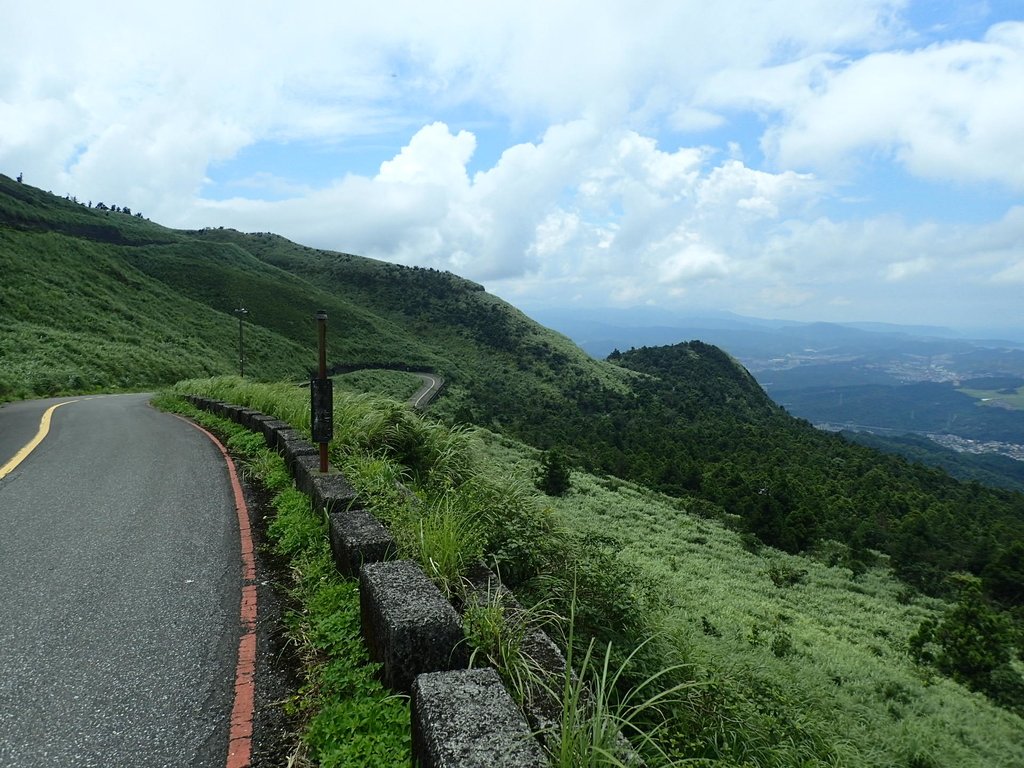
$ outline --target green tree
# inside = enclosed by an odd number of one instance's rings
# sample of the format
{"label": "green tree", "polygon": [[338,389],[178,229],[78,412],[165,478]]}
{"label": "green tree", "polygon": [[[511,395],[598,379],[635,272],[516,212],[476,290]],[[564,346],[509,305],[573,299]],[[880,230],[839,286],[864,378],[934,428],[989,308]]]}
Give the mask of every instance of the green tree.
{"label": "green tree", "polygon": [[1000,704],[1013,708],[1024,706],[1024,682],[1010,664],[1015,637],[1012,624],[1006,615],[995,609],[984,597],[978,579],[971,578],[963,587],[958,603],[947,611],[941,620],[926,619],[909,641],[910,652],[918,662],[932,664],[943,673],[971,689],[985,693]]}
{"label": "green tree", "polygon": [[545,453],[543,457],[537,475],[536,484],[539,489],[548,495],[555,496],[562,496],[571,488],[569,469],[564,458],[558,451],[553,450]]}
{"label": "green tree", "polygon": [[982,575],[983,581],[988,592],[1002,602],[1009,605],[1019,605],[1024,603],[1024,542],[1016,541],[1000,551],[989,563]]}

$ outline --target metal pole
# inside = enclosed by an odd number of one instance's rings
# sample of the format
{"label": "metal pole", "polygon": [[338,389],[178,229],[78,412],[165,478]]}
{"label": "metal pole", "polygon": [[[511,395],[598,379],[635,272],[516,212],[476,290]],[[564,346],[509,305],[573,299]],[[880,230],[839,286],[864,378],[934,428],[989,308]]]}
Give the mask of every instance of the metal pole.
{"label": "metal pole", "polygon": [[326,355],[326,336],[327,314],[323,309],[317,312],[316,317],[318,324],[318,331],[319,363],[318,372],[321,379],[327,378]]}
{"label": "metal pole", "polygon": [[[318,326],[318,349],[319,353],[318,368],[319,379],[326,381],[327,377],[326,354],[326,338],[327,314],[325,310],[319,310],[316,314],[316,318]],[[320,472],[325,474],[328,470],[328,442],[319,442],[319,452]]]}
{"label": "metal pole", "polygon": [[244,377],[244,341],[243,318],[247,313],[247,309],[243,308],[239,308],[234,310],[239,319],[239,363],[240,377]]}

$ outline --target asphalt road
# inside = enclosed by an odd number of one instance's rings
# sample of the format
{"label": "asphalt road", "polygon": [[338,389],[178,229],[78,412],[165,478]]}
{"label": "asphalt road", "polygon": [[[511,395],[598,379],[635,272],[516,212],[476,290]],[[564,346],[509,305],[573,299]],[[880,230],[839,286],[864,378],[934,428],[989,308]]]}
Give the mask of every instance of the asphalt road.
{"label": "asphalt road", "polygon": [[444,382],[442,378],[433,374],[423,373],[416,374],[423,382],[423,386],[411,397],[409,402],[412,407],[417,408],[424,407],[430,403]]}
{"label": "asphalt road", "polygon": [[[223,457],[207,437],[179,419],[152,409],[143,394],[79,399],[53,411],[50,435],[0,483],[0,766],[225,766],[239,635],[240,556],[237,517]],[[36,433],[42,413],[57,400],[8,404],[0,409],[0,468]]]}

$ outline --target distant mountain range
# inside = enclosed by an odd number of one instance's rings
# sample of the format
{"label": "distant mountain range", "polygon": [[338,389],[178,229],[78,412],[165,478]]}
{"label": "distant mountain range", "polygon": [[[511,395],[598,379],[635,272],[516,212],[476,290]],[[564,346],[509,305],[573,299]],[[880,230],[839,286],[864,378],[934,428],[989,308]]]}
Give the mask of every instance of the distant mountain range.
{"label": "distant mountain range", "polygon": [[1024,328],[976,329],[970,333],[937,326],[917,326],[867,322],[847,323],[804,323],[784,320],[752,318],[724,311],[683,314],[653,307],[621,308],[543,308],[525,309],[537,321],[568,336],[593,357],[603,358],[616,349],[624,351],[632,347],[657,346],[697,339],[720,346],[746,363],[789,354],[863,354],[875,350],[903,349],[907,351],[945,353],[980,348],[1024,349]]}
{"label": "distant mountain range", "polygon": [[[1024,452],[1024,329],[993,331],[985,338],[973,338],[950,328],[879,323],[807,323],[751,318],[725,312],[682,315],[651,307],[630,309],[538,309],[530,313],[541,322],[569,336],[590,354],[600,358],[619,350],[667,345],[694,338],[720,347],[741,362],[775,401],[792,413],[826,429],[873,434],[872,446],[945,467],[960,477],[980,477],[978,461],[969,454],[998,454],[1018,462],[988,462],[983,475],[987,482],[1020,488],[1020,475],[1016,466]],[[900,435],[928,435],[938,442],[930,454],[919,443],[898,439]],[[950,446],[964,454],[960,462]]]}

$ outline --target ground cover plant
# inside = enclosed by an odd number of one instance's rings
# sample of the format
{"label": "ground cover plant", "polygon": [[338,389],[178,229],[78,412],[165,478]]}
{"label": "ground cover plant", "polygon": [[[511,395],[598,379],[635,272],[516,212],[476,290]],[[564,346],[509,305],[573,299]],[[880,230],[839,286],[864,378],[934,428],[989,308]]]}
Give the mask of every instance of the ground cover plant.
{"label": "ground cover plant", "polygon": [[915,659],[911,644],[922,624],[934,626],[950,611],[949,603],[924,596],[895,579],[883,556],[868,567],[850,569],[847,548],[834,542],[822,545],[813,556],[795,556],[752,542],[708,515],[709,509],[654,494],[637,486],[574,472],[571,493],[550,502],[571,524],[615,538],[628,560],[656,577],[668,599],[661,617],[662,631],[689,665],[693,679],[705,682],[678,713],[678,751],[738,765],[957,766],[1012,766],[1024,763],[1024,720]]}

